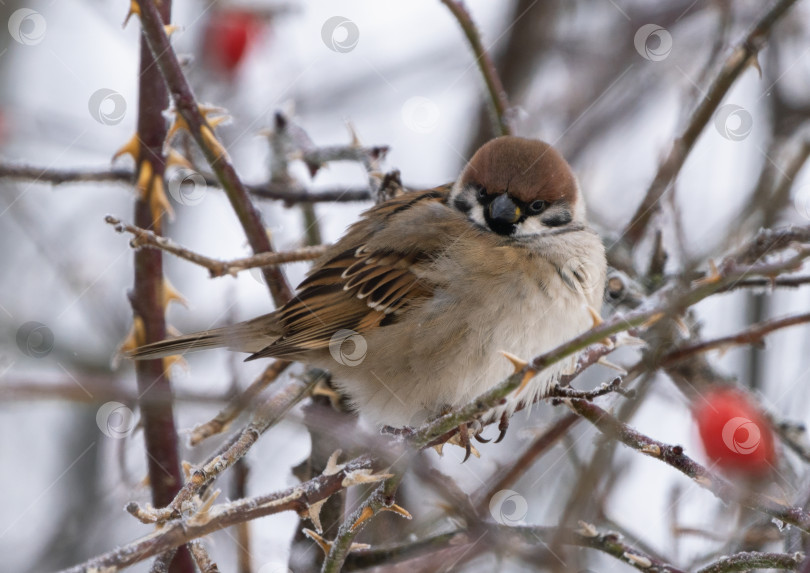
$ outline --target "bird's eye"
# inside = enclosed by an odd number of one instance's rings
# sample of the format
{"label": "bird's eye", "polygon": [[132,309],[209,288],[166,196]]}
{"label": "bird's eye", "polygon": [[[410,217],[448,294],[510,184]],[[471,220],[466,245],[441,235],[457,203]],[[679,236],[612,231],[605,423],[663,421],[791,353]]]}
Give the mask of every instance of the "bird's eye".
{"label": "bird's eye", "polygon": [[538,214],[545,210],[548,206],[548,202],[543,200],[535,200],[529,204],[529,210],[531,214]]}
{"label": "bird's eye", "polygon": [[482,200],[486,198],[487,196],[487,190],[483,186],[477,185],[476,188],[476,195],[478,199]]}

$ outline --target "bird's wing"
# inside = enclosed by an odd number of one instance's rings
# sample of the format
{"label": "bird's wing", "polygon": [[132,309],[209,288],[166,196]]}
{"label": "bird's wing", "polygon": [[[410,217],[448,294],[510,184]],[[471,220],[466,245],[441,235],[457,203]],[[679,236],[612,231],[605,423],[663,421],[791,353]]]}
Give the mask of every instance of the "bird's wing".
{"label": "bird's wing", "polygon": [[445,204],[451,185],[425,191],[406,193],[366,211],[363,215],[316,265],[299,287],[297,296],[278,311],[277,316],[284,334],[271,345],[252,355],[248,359],[267,357],[290,357],[309,350],[328,348],[331,340],[342,329],[362,333],[394,323],[406,313],[410,305],[431,296],[437,285],[434,278],[426,277],[431,263],[446,247],[449,241],[469,224],[460,214]]}

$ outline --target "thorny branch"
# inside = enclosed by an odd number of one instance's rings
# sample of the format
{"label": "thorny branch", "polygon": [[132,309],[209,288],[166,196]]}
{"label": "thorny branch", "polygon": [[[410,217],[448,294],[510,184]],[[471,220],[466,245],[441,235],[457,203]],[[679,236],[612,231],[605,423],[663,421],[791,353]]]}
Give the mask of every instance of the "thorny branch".
{"label": "thorny branch", "polygon": [[[221,184],[246,234],[254,253],[271,252],[273,247],[263,225],[260,213],[251,202],[247,190],[232,165],[225,150],[214,134],[213,125],[196,101],[167,35],[163,21],[153,0],[137,0],[144,37],[148,42],[173,99],[178,116],[175,120],[177,126],[185,127],[189,131],[208,161]],[[292,292],[282,272],[276,267],[264,267],[262,271],[276,305],[281,306],[292,298]]]}
{"label": "thorny branch", "polygon": [[[155,67],[154,55],[150,51],[145,38],[141,33],[140,44],[140,59],[138,80],[139,94],[136,142],[137,150],[133,155],[137,163],[138,177],[134,216],[136,224],[161,232],[164,213],[161,203],[166,200],[163,185],[166,163],[163,145],[167,132],[167,127],[161,111],[168,105],[168,93]],[[175,424],[173,404],[169,401],[145,401],[141,402],[142,420],[152,502],[158,505],[167,504],[176,494],[182,485],[182,471],[180,465],[179,442]],[[163,271],[162,253],[142,251],[134,254],[134,286],[129,296],[133,313],[132,340],[136,345],[159,341],[166,337],[166,286]],[[142,360],[135,365],[139,396],[172,396],[172,385],[165,360]],[[194,568],[187,548],[181,548],[166,559],[167,572],[176,573],[190,573]],[[167,0],[159,8],[155,7],[155,14],[169,23],[172,4]]]}

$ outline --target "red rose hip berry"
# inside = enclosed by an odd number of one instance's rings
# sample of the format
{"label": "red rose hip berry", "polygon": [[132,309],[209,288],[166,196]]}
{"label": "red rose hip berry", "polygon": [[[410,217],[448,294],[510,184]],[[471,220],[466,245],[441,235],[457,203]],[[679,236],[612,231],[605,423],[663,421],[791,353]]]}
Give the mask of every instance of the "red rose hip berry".
{"label": "red rose hip berry", "polygon": [[733,388],[726,387],[710,390],[696,400],[693,409],[701,440],[707,456],[721,469],[728,472],[753,476],[761,476],[769,472],[774,466],[776,457],[773,433],[769,423],[758,406],[745,394]]}

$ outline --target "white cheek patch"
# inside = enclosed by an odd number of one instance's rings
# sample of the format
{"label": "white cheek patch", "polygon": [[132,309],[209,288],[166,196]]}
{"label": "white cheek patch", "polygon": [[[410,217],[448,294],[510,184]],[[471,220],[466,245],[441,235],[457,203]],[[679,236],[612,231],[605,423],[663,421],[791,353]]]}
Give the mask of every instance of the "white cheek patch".
{"label": "white cheek patch", "polygon": [[483,206],[476,201],[475,201],[472,208],[468,214],[469,219],[478,224],[482,226],[488,227],[486,220],[484,215]]}
{"label": "white cheek patch", "polygon": [[457,198],[461,197],[468,202],[471,200],[472,196],[466,189],[461,186],[458,180],[453,186],[450,193],[449,198],[449,203],[452,205]]}
{"label": "white cheek patch", "polygon": [[531,216],[516,225],[515,232],[512,236],[515,237],[525,237],[537,235],[546,232],[549,228],[545,226],[537,216]]}
{"label": "white cheek patch", "polygon": [[448,203],[458,209],[458,201],[466,204],[470,208],[467,210],[459,209],[464,211],[469,220],[479,225],[488,227],[484,214],[483,207],[476,198],[475,191],[470,188],[462,188],[457,182],[451,191]]}

